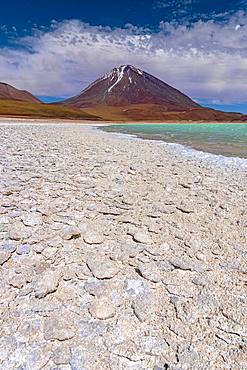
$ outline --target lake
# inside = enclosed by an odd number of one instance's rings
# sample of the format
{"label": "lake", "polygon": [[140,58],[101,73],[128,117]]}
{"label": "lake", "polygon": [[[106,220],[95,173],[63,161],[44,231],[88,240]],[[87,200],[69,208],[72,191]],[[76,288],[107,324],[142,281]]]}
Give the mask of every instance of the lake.
{"label": "lake", "polygon": [[136,136],[143,139],[156,140],[163,141],[169,143],[178,143],[194,149],[210,153],[222,155],[228,157],[232,157],[247,158],[247,124],[120,124],[103,127],[103,131],[122,133]]}

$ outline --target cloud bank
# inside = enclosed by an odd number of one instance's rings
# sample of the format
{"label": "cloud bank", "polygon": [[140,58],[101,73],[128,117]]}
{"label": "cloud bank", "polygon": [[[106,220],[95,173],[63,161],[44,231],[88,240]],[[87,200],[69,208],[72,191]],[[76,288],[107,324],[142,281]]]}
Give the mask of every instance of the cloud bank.
{"label": "cloud bank", "polygon": [[247,14],[243,11],[229,17],[226,21],[219,23],[215,20],[199,21],[189,25],[179,25],[171,23],[162,22],[158,31],[154,33],[149,30],[128,25],[124,28],[114,29],[109,27],[93,26],[74,20],[66,21],[58,23],[54,22],[48,30],[34,30],[32,36],[16,39],[12,47],[0,48],[0,80],[11,84],[22,89],[26,89],[39,96],[60,96],[67,97],[78,93],[91,82],[114,67],[123,64],[133,64],[158,77],[188,94],[195,99],[206,99],[212,102],[228,104],[247,102],[246,78],[247,74]]}

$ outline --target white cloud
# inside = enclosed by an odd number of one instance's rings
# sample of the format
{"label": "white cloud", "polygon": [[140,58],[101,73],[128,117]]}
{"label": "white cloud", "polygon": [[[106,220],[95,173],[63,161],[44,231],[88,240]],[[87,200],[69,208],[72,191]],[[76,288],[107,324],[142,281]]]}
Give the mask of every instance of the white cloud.
{"label": "white cloud", "polygon": [[178,26],[168,23],[161,23],[159,32],[153,33],[145,30],[130,26],[124,29],[112,29],[108,27],[97,27],[84,24],[77,20],[58,23],[53,23],[49,31],[42,31],[36,30],[32,36],[17,40],[16,48],[0,48],[0,80],[14,85],[19,88],[26,89],[37,95],[58,96],[70,96],[76,94],[88,84],[105,72],[120,64],[133,64],[175,86],[196,99],[207,99],[216,100],[224,103],[247,102],[246,78],[247,74],[247,14],[239,12],[221,24],[214,21],[200,21],[189,26],[182,25]]}

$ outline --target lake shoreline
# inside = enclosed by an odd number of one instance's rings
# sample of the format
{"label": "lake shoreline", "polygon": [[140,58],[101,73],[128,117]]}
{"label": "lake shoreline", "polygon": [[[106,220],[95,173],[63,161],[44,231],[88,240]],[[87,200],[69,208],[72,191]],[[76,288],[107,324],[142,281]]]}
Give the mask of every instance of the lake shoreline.
{"label": "lake shoreline", "polygon": [[107,121],[108,120],[101,121],[83,120],[51,118],[36,118],[20,117],[0,116],[0,123],[6,123],[6,121],[10,123],[17,123],[26,125],[28,123],[36,123],[43,124],[41,123],[52,124],[59,124],[59,123],[72,125],[75,124],[97,125],[101,126],[108,125],[147,125],[145,124],[152,125],[163,124],[168,125],[179,124],[183,125],[194,124],[213,124],[211,125],[218,124],[233,124],[231,125],[246,124],[247,126],[247,122],[224,122],[212,121],[208,122],[204,121],[169,121],[171,122],[155,121],[114,121],[115,120]]}
{"label": "lake shoreline", "polygon": [[238,158],[246,160],[247,158],[247,153],[246,149],[247,145],[247,127],[245,124],[239,125],[235,127],[229,124],[212,125],[208,124],[199,125],[195,124],[189,124],[186,126],[181,126],[180,124],[168,125],[159,124],[155,125],[130,125],[108,125],[101,127],[101,131],[112,133],[127,135],[145,140],[150,140],[156,142],[164,142],[168,144],[178,144],[192,150],[226,157],[227,158]]}

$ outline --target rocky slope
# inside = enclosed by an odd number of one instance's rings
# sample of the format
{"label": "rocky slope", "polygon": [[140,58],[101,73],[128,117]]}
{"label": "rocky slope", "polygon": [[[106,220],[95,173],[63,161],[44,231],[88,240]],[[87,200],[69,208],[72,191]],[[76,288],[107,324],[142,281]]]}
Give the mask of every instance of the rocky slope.
{"label": "rocky slope", "polygon": [[168,146],[120,138],[94,132],[79,126],[49,126],[0,126],[1,143],[0,148],[0,312],[0,368],[5,370],[22,369],[62,370],[109,369],[157,370],[246,369],[246,187],[246,176],[239,168],[215,167],[206,162],[180,156]]}
{"label": "rocky slope", "polygon": [[29,102],[34,103],[41,103],[41,101],[29,92],[28,91],[16,89],[16,88],[6,83],[0,82],[0,100],[4,99],[5,100],[17,100]]}

